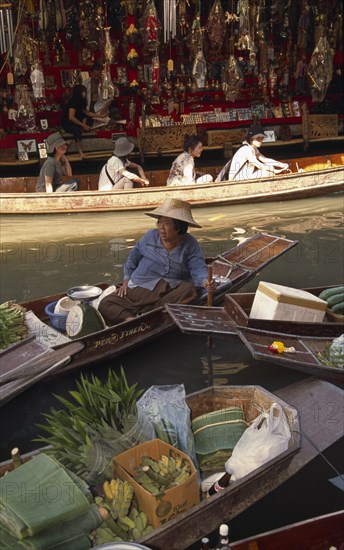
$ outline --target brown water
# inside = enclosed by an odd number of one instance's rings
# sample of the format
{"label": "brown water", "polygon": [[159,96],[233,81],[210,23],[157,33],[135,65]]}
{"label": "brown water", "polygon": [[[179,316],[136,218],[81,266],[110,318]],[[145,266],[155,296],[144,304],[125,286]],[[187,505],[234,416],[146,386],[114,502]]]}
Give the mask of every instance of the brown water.
{"label": "brown water", "polygon": [[[146,230],[154,226],[154,220],[142,213],[79,215],[2,218],[0,255],[2,271],[1,295],[0,302],[10,299],[21,301],[65,290],[72,286],[87,283],[121,281],[122,266],[131,247]],[[205,255],[215,255],[258,231],[268,232],[298,240],[299,245],[264,269],[244,290],[255,290],[259,279],[295,287],[343,284],[344,266],[343,217],[344,195],[340,194],[327,197],[270,204],[194,209],[194,217],[204,228],[191,231],[200,241]],[[201,336],[185,336],[176,331],[146,346],[113,360],[87,369],[102,379],[106,377],[109,367],[117,370],[123,366],[130,384],[137,382],[139,387],[146,388],[153,384],[184,384],[188,394],[210,384],[257,384],[272,392],[307,376],[273,364],[254,361],[244,346],[234,338],[225,340],[213,339],[212,372],[208,365],[206,339]],[[233,540],[344,507],[343,494],[327,480],[335,475],[321,458],[317,458],[293,478],[231,523],[231,536]],[[68,391],[75,388],[75,378],[79,373],[73,374],[33,387],[1,409],[0,442],[0,460],[8,459],[11,448],[18,445],[23,453],[40,445],[31,441],[39,432],[36,423],[44,421],[41,414],[58,404],[52,394],[67,395]],[[338,442],[325,453],[340,471],[343,463],[343,446]]]}

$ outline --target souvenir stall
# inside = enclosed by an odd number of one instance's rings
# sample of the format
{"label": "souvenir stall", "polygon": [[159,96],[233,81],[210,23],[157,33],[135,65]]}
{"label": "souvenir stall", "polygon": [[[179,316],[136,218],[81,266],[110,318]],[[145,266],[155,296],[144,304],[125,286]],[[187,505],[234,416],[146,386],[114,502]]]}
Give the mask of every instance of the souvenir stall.
{"label": "souvenir stall", "polygon": [[114,2],[103,0],[11,0],[0,4],[0,97],[1,127],[3,131],[2,148],[16,147],[19,137],[26,146],[33,140],[32,150],[22,152],[22,159],[31,153],[37,154],[37,146],[51,131],[60,130],[62,108],[70,96],[73,86],[88,78],[93,64],[98,61],[101,66],[101,91],[103,99],[111,99],[116,107],[107,126],[96,130],[97,136],[111,138],[119,133],[138,137],[143,152],[148,147],[157,153],[166,146],[167,139],[169,149],[180,148],[181,136],[192,131],[198,132],[204,144],[210,147],[228,142],[239,142],[251,121],[259,121],[272,131],[271,139],[290,140],[294,124],[301,126],[302,107],[306,106],[308,112],[334,115],[326,120],[327,137],[336,136],[342,123],[343,64],[342,5],[340,1],[290,0],[125,0]]}

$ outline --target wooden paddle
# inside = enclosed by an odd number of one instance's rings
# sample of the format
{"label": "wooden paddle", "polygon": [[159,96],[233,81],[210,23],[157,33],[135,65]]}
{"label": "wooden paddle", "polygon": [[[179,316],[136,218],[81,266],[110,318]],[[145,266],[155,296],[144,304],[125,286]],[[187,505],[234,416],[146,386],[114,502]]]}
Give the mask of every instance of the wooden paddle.
{"label": "wooden paddle", "polygon": [[24,364],[10,370],[10,371],[0,375],[0,386],[16,380],[35,375],[40,373],[54,364],[68,356],[72,356],[84,348],[84,344],[80,342],[73,342],[55,350],[49,351],[38,358],[31,359]]}
{"label": "wooden paddle", "polygon": [[[25,390],[44,378],[49,376],[69,364],[73,355],[84,348],[84,344],[81,342],[75,342],[44,356],[46,363],[43,368],[41,364],[41,369],[33,378],[28,372],[26,377],[13,380],[0,387],[0,407],[4,405],[9,401],[21,393]],[[64,351],[64,355],[61,359],[61,352]],[[42,362],[43,357],[38,361]]]}
{"label": "wooden paddle", "polygon": [[[208,376],[208,385],[211,386],[213,385],[213,376],[212,353],[212,345],[213,341],[212,336],[208,335],[207,338],[207,354]],[[207,301],[207,306],[210,307],[213,305],[213,291],[208,288]],[[213,265],[208,263],[208,282],[211,283],[212,279],[213,269]]]}

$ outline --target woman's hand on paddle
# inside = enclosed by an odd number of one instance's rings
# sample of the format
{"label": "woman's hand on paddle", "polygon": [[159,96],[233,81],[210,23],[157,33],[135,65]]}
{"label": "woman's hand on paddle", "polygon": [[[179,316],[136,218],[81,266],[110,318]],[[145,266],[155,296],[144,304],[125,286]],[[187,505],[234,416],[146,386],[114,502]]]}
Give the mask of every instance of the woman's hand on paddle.
{"label": "woman's hand on paddle", "polygon": [[208,290],[213,291],[216,289],[216,282],[213,278],[211,281],[205,280],[203,281],[202,286]]}
{"label": "woman's hand on paddle", "polygon": [[124,280],[122,284],[117,292],[117,294],[121,297],[125,296],[127,293],[128,286],[129,282],[129,280]]}

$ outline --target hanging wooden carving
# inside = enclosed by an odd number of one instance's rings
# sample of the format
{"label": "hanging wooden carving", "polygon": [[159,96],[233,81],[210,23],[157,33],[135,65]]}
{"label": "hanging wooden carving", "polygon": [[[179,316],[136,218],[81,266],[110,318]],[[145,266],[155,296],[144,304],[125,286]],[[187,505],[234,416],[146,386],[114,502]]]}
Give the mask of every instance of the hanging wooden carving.
{"label": "hanging wooden carving", "polygon": [[217,54],[221,51],[223,43],[225,32],[225,17],[223,9],[220,0],[215,0],[215,1],[210,11],[206,27],[207,34],[209,41],[212,54]]}

